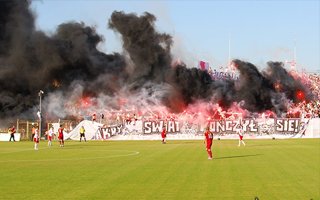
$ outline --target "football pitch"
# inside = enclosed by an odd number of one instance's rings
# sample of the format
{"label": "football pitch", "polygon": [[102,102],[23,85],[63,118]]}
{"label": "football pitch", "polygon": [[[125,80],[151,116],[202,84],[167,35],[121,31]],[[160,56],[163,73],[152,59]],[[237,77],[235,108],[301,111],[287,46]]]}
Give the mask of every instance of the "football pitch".
{"label": "football pitch", "polygon": [[52,147],[48,149],[46,141],[41,141],[37,152],[33,148],[33,143],[25,141],[12,143],[6,142],[0,142],[0,199],[61,199],[150,199],[181,200],[192,199],[229,199],[242,200],[254,199],[265,200],[269,199],[294,200],[320,200],[320,139],[291,139],[289,140],[245,140],[246,146],[238,147],[238,140],[215,140],[212,148],[214,159],[208,160],[203,141],[168,141],[166,145],[158,141],[90,141],[85,143],[76,141],[66,141],[64,149],[59,147],[58,142],[54,142]]}

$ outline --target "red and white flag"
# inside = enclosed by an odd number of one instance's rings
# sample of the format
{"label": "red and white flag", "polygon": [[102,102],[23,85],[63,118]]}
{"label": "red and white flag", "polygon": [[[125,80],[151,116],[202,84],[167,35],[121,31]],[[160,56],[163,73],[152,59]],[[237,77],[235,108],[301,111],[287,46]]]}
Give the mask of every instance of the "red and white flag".
{"label": "red and white flag", "polygon": [[208,70],[209,68],[209,63],[204,61],[199,61],[199,63],[198,67],[202,70]]}

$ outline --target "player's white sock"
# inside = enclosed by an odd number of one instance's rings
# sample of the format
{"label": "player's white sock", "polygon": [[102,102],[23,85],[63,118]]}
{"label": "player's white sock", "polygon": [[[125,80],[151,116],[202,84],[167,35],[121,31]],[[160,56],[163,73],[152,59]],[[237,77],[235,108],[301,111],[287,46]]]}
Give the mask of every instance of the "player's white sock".
{"label": "player's white sock", "polygon": [[242,142],[245,147],[245,142],[243,140]]}

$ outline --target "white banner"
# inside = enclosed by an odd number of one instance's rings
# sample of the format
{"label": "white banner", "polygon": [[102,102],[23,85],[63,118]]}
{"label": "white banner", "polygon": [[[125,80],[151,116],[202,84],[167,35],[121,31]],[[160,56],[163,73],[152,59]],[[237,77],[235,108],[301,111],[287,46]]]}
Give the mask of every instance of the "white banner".
{"label": "white banner", "polygon": [[[204,124],[195,124],[181,121],[171,120],[159,120],[155,121],[149,120],[140,120],[133,122],[120,125],[104,126],[98,130],[101,136],[97,138],[108,139],[152,139],[159,139],[162,128],[166,125],[168,140],[169,138],[180,139],[198,139],[202,138],[205,127],[209,126],[210,130],[214,133],[215,137],[222,138],[236,138],[238,137],[236,133],[237,129],[243,129],[246,135],[250,138],[289,138],[312,137],[320,137],[312,133],[313,135],[309,134],[308,126],[310,130],[313,126],[309,126],[310,121],[320,119],[312,119],[306,118],[302,119],[298,118],[279,118],[277,119],[244,119],[240,121],[238,120],[212,120],[208,121]],[[306,135],[307,132],[309,136]]]}
{"label": "white banner", "polygon": [[[7,133],[0,133],[0,141],[9,141],[11,136],[11,134]],[[20,141],[20,135],[21,137],[20,133],[15,133],[14,135],[15,141]]]}

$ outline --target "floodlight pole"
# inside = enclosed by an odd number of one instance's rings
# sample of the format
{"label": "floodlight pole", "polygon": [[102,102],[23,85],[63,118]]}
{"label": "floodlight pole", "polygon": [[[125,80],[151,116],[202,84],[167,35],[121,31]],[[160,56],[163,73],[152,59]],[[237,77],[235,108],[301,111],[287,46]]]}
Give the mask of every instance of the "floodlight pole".
{"label": "floodlight pole", "polygon": [[298,71],[297,66],[296,53],[296,39],[294,39],[294,56],[293,54],[294,58],[294,62],[293,60],[294,64],[294,70]]}
{"label": "floodlight pole", "polygon": [[39,92],[39,142],[41,137],[41,132],[42,128],[41,130],[42,118],[42,113],[41,109],[42,105],[41,107],[42,94],[44,94],[44,93],[41,89]]}
{"label": "floodlight pole", "polygon": [[232,71],[231,68],[231,38],[230,40],[231,37],[229,32],[229,39],[228,43],[229,41],[228,46],[228,61],[227,66],[228,70]]}

